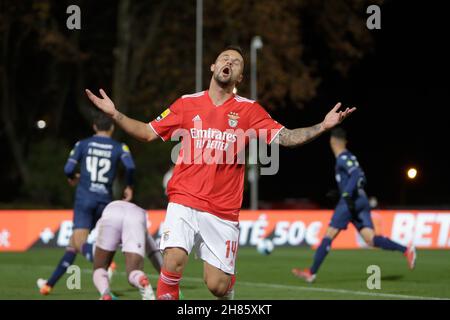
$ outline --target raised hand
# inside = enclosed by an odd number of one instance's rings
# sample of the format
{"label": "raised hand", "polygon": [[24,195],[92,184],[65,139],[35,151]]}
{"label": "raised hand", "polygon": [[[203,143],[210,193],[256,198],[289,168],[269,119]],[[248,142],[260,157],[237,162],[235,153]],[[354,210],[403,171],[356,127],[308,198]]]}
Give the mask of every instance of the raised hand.
{"label": "raised hand", "polygon": [[354,107],[350,109],[351,108],[346,108],[345,111],[339,111],[337,110],[341,107],[341,103],[337,103],[333,108],[325,117],[323,122],[322,123],[324,129],[326,130],[330,129],[339,124],[347,117],[357,109]]}
{"label": "raised hand", "polygon": [[114,116],[117,111],[113,102],[108,96],[103,89],[98,90],[103,98],[98,97],[92,93],[89,89],[85,89],[85,91],[88,97],[93,103],[95,105],[102,111],[108,115],[112,117]]}

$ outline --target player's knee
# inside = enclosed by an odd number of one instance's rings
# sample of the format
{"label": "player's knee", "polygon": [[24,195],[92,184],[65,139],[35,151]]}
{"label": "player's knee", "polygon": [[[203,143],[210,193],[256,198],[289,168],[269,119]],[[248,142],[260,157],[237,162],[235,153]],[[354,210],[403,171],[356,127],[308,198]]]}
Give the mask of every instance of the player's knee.
{"label": "player's knee", "polygon": [[73,233],[69,243],[70,243],[71,248],[72,246],[79,254],[82,250],[82,248],[83,244],[87,241],[87,238],[89,233],[87,230],[86,232],[78,230]]}
{"label": "player's knee", "polygon": [[180,252],[176,250],[167,249],[164,253],[163,264],[163,268],[171,272],[182,273],[184,269],[184,267],[186,263],[186,259],[185,254]]}
{"label": "player's knee", "polygon": [[366,244],[370,246],[374,246],[374,238],[375,234],[374,233],[371,229],[367,228],[362,228],[364,229],[360,230],[360,233],[362,237],[366,243]]}
{"label": "player's knee", "polygon": [[374,246],[373,236],[369,237],[365,237],[364,240],[368,246]]}
{"label": "player's knee", "polygon": [[80,242],[76,237],[72,236],[69,242],[69,246],[74,249],[77,253],[81,252],[81,248],[82,244],[80,244]]}
{"label": "player's knee", "polygon": [[229,285],[229,281],[221,280],[211,280],[205,279],[206,284],[210,292],[215,296],[219,298],[224,296],[227,294]]}
{"label": "player's knee", "polygon": [[338,229],[329,227],[326,232],[325,237],[326,237],[332,240],[336,237],[339,232],[339,230]]}

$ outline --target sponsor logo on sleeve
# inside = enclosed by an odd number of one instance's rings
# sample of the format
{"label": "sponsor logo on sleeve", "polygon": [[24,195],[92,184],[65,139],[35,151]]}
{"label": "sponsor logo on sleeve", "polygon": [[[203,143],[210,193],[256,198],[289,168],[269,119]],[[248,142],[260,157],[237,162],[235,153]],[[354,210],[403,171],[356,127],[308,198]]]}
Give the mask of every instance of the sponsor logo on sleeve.
{"label": "sponsor logo on sleeve", "polygon": [[157,122],[158,120],[158,122],[165,118],[166,117],[170,114],[170,109],[168,108],[160,114],[156,119]]}
{"label": "sponsor logo on sleeve", "polygon": [[122,145],[122,150],[127,153],[130,153],[130,151],[129,147],[125,144]]}

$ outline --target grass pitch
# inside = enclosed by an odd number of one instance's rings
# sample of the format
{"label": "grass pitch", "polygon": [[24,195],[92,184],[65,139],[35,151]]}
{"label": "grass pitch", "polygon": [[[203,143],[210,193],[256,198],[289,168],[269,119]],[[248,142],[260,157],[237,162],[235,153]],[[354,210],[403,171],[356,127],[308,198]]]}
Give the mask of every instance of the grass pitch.
{"label": "grass pitch", "polygon": [[[235,299],[259,300],[293,299],[297,300],[314,299],[450,299],[450,250],[418,250],[417,268],[413,271],[408,270],[406,260],[401,254],[373,249],[361,250],[335,250],[330,252],[322,267],[314,284],[308,284],[290,274],[293,267],[308,267],[311,263],[314,251],[307,248],[283,248],[279,247],[270,256],[262,256],[253,248],[240,248],[237,264],[237,277]],[[49,296],[40,296],[35,282],[39,277],[48,278],[62,255],[63,249],[34,249],[24,253],[0,253],[0,299],[57,299],[61,300],[76,299],[98,300],[99,296],[92,282],[92,265],[81,256],[77,256],[75,262],[81,269],[81,290],[70,290],[66,288],[67,273],[60,281]],[[184,273],[181,288],[186,300],[201,299],[213,299],[202,280],[202,261],[194,259],[193,254]],[[119,298],[124,300],[141,298],[136,290],[128,284],[125,273],[123,255],[118,251],[115,259],[118,269],[111,286],[113,291]],[[368,274],[367,267],[371,265],[378,265],[381,269],[381,289],[368,290],[367,285]],[[158,275],[147,260],[144,269],[148,273],[155,291]]]}

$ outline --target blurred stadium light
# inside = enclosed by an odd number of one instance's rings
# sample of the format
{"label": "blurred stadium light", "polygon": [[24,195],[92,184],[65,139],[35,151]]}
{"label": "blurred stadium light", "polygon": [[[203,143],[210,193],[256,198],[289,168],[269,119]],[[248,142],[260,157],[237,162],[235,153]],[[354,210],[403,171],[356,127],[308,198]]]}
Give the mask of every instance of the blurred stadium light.
{"label": "blurred stadium light", "polygon": [[38,120],[36,123],[37,128],[43,130],[41,129],[45,129],[47,125],[45,120]]}
{"label": "blurred stadium light", "polygon": [[418,172],[416,168],[409,168],[407,172],[407,175],[410,180],[411,178],[411,180],[416,178]]}

